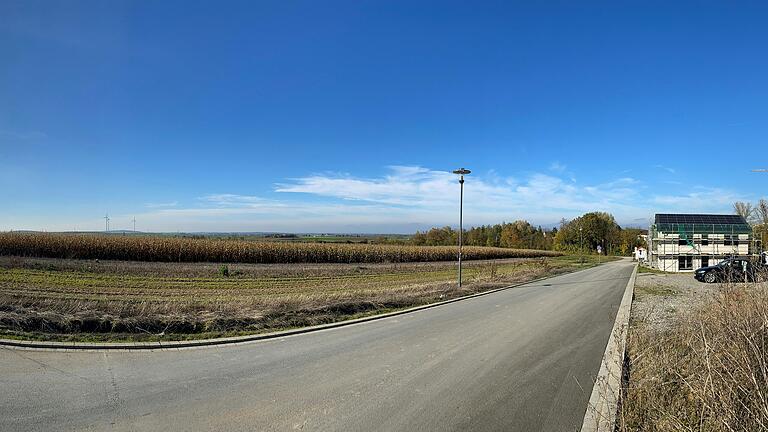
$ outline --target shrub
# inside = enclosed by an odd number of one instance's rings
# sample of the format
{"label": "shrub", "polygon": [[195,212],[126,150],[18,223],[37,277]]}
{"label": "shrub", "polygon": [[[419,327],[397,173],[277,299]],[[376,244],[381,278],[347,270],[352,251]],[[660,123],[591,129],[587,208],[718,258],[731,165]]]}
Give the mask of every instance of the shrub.
{"label": "shrub", "polygon": [[649,327],[637,326],[630,332],[629,383],[620,413],[620,431],[675,431],[686,430],[709,431],[749,431],[768,430],[768,291],[765,286],[754,285],[750,287],[725,287],[710,301],[699,308],[684,314],[681,321],[669,330],[654,330]]}
{"label": "shrub", "polygon": [[229,271],[229,267],[226,265],[221,265],[219,268],[219,274],[224,277],[229,277],[230,273]]}

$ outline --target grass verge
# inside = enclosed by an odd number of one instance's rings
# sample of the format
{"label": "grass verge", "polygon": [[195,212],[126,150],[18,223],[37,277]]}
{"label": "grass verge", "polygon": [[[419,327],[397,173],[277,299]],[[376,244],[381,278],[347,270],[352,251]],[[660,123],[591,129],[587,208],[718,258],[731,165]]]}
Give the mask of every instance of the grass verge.
{"label": "grass verge", "polygon": [[349,265],[303,266],[292,265],[234,266],[223,272],[217,264],[171,264],[95,262],[71,260],[47,260],[20,258],[0,260],[0,337],[24,339],[72,341],[139,341],[178,340],[243,335],[333,322],[426,304],[596,265],[596,258],[588,257],[584,265],[579,265],[579,256],[473,262],[465,264],[465,285],[459,290],[455,282],[455,263],[431,263],[427,265],[383,265],[369,266]]}

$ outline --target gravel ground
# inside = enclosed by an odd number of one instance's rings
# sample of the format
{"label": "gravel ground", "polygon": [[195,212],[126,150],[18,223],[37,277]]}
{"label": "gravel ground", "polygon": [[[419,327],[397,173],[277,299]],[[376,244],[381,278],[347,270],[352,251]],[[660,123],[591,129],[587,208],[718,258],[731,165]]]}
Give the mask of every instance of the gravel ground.
{"label": "gravel ground", "polygon": [[711,298],[721,288],[721,284],[710,284],[702,283],[694,279],[693,273],[638,273],[635,285],[635,297],[633,302],[631,316],[632,320],[641,320],[658,329],[668,328],[677,318],[679,311],[688,310]]}

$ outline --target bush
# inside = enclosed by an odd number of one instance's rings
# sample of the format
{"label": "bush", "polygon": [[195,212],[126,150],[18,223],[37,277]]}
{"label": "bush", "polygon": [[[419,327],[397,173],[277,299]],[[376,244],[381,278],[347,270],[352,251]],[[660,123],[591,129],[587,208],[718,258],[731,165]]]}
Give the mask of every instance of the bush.
{"label": "bush", "polygon": [[221,265],[219,268],[219,274],[224,277],[229,277],[230,273],[229,271],[229,267],[226,265]]}

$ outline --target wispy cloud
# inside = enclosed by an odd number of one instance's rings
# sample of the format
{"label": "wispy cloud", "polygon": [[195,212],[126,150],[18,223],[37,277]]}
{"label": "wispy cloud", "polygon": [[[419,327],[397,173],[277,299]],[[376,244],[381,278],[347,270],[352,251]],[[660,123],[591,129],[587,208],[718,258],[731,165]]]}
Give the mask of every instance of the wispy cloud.
{"label": "wispy cloud", "polygon": [[[169,231],[282,231],[305,232],[410,232],[435,226],[456,224],[459,188],[456,176],[449,171],[436,170],[418,166],[390,166],[382,176],[361,177],[337,173],[320,173],[287,180],[275,185],[272,192],[263,196],[228,193],[203,194],[189,206],[179,205],[178,201],[146,204],[147,211],[136,216],[144,230]],[[524,219],[536,224],[547,225],[591,211],[604,211],[612,213],[620,224],[642,225],[656,212],[730,212],[731,202],[751,198],[724,188],[690,187],[680,192],[660,193],[672,186],[656,189],[638,179],[624,175],[610,180],[585,184],[571,180],[567,174],[535,173],[513,178],[493,171],[485,173],[473,173],[467,177],[465,185],[465,222],[468,226]]]}
{"label": "wispy cloud", "polygon": [[[600,184],[579,185],[573,181],[566,181],[559,177],[541,173],[534,173],[523,179],[504,178],[493,172],[489,177],[474,174],[467,178],[465,193],[466,209],[480,224],[520,218],[534,218],[552,223],[562,217],[571,217],[584,211],[599,210],[631,214],[645,211],[637,198],[638,181],[632,178],[624,177]],[[360,178],[338,174],[316,174],[276,185],[276,192],[307,194],[354,202],[364,202],[408,209],[414,214],[418,212],[441,214],[435,223],[449,223],[453,221],[447,218],[455,212],[458,189],[456,176],[447,171],[438,171],[416,166],[392,166],[388,174],[378,178]]]}
{"label": "wispy cloud", "polygon": [[178,201],[171,201],[173,202],[157,203],[147,203],[146,202],[145,207],[150,208],[159,208],[174,207],[178,205]]}
{"label": "wispy cloud", "polygon": [[730,209],[733,203],[737,201],[748,201],[751,199],[740,193],[722,188],[716,188],[696,186],[692,192],[675,195],[656,195],[652,197],[650,201],[657,207],[669,210],[683,212],[722,212],[725,208],[730,214]]}
{"label": "wispy cloud", "polygon": [[209,194],[211,195],[206,195],[199,198],[200,201],[222,207],[252,206],[265,203],[269,200],[255,196],[250,196],[234,194]]}
{"label": "wispy cloud", "polygon": [[[225,230],[230,226],[239,226],[238,230],[271,231],[327,231],[408,232],[433,226],[455,224],[459,188],[456,176],[449,171],[434,170],[418,166],[390,166],[384,175],[377,177],[357,177],[346,174],[326,173],[291,179],[275,186],[276,197],[222,193],[202,195],[191,208],[161,208],[142,217],[156,220],[164,225],[173,223],[184,226],[215,225],[216,230]],[[474,173],[467,178],[465,186],[465,220],[470,224],[478,225],[524,218],[540,224],[556,223],[561,217],[572,217],[587,211],[599,210],[628,215],[646,214],[633,200],[639,187],[637,179],[622,177],[609,182],[590,185],[579,185],[559,177],[541,173],[534,173],[520,179],[502,176],[495,172],[486,174]]]}
{"label": "wispy cloud", "polygon": [[676,173],[676,170],[673,168],[658,164],[653,166],[655,167],[654,168],[666,171],[669,173],[674,174]]}
{"label": "wispy cloud", "polygon": [[549,169],[552,171],[559,173],[563,173],[567,170],[567,166],[563,164],[562,165],[559,161],[555,161],[550,164]]}

